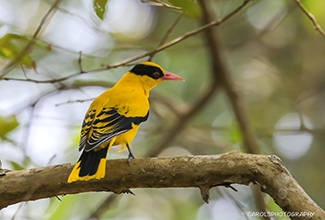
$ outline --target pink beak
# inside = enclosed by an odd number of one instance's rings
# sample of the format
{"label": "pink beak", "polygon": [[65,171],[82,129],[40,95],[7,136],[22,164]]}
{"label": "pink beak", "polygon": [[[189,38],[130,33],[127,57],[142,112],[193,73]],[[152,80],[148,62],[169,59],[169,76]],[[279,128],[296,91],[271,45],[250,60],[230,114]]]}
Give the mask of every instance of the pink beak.
{"label": "pink beak", "polygon": [[181,81],[185,81],[183,78],[175,74],[165,71],[165,74],[167,74],[160,79],[167,80],[174,80]]}

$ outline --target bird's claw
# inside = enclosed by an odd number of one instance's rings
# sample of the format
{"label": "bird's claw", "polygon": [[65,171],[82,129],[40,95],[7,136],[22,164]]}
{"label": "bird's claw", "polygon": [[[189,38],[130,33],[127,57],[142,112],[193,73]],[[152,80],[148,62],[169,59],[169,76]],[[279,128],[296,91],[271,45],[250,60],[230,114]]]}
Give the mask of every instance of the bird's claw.
{"label": "bird's claw", "polygon": [[134,157],[133,153],[129,153],[128,158],[128,163],[130,167],[130,164],[131,160],[135,159],[135,155]]}
{"label": "bird's claw", "polygon": [[129,167],[130,165],[131,160],[135,159],[135,157],[131,150],[129,145],[127,143],[127,148],[129,152],[128,159],[128,163]]}
{"label": "bird's claw", "polygon": [[121,193],[130,194],[135,196],[135,194],[129,189],[124,189],[124,191],[123,189]]}

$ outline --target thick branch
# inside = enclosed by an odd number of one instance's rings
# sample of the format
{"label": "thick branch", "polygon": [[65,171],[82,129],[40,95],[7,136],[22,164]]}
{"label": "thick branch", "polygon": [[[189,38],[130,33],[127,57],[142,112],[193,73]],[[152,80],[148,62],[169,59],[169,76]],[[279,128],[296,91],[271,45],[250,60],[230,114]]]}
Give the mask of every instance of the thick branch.
{"label": "thick branch", "polygon": [[[237,152],[231,152],[226,154],[206,156],[192,156],[169,158],[143,158],[133,159],[129,167],[127,160],[123,159],[107,161],[107,173],[105,178],[101,180],[81,181],[68,184],[67,179],[72,168],[73,164],[66,164],[42,168],[27,170],[7,172],[5,176],[0,176],[0,209],[12,204],[24,201],[34,200],[68,194],[73,194],[92,191],[112,191],[116,193],[126,192],[131,188],[156,188],[179,187],[198,187],[201,189],[210,189],[211,187],[223,185],[228,186],[235,183],[248,185],[250,183],[258,184],[264,192],[268,193],[284,211],[291,212],[315,212],[313,219],[325,219],[325,213],[303,190],[277,157],[260,155],[245,154]],[[309,219],[300,216],[298,220]]]}

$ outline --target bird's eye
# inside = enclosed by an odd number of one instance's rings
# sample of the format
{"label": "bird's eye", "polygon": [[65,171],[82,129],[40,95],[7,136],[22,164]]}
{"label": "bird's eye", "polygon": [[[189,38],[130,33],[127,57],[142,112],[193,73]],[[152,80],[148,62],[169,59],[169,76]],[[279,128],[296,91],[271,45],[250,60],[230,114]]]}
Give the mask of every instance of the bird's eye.
{"label": "bird's eye", "polygon": [[156,79],[157,78],[160,76],[160,73],[158,72],[154,72],[153,75]]}

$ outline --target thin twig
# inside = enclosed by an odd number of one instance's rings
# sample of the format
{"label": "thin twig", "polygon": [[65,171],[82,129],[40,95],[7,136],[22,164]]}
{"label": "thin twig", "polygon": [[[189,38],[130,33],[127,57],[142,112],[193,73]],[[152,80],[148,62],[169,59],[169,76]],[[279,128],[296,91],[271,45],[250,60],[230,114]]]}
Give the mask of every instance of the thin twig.
{"label": "thin twig", "polygon": [[[159,144],[159,145],[154,148],[149,154],[149,156],[156,156],[165,148],[172,143],[177,136],[185,129],[186,125],[190,120],[194,116],[204,107],[215,94],[220,86],[221,81],[214,77],[210,86],[205,92],[203,96],[199,98],[192,108],[180,117],[177,124],[167,133]],[[246,0],[246,1],[232,12],[222,19],[218,21],[214,21],[202,26],[194,31],[190,32],[181,38],[186,38],[207,29],[208,28],[225,21],[241,10],[250,0]],[[172,43],[172,41],[168,43]],[[177,39],[173,40],[176,41]]]}
{"label": "thin twig", "polygon": [[13,60],[9,63],[1,70],[0,75],[0,80],[14,68],[27,54],[31,52],[32,49],[36,42],[37,37],[41,31],[51,14],[59,5],[63,0],[56,0],[55,2],[48,11],[42,19],[40,23],[32,37],[32,38],[22,51],[16,56],[14,60]]}
{"label": "thin twig", "polygon": [[56,104],[55,105],[56,107],[67,104],[76,103],[81,103],[91,101],[92,101],[96,98],[88,98],[90,99],[76,100],[69,100],[69,101]]}
{"label": "thin twig", "polygon": [[[64,77],[56,79],[42,80],[37,80],[29,78],[25,79],[14,78],[10,78],[4,77],[3,80],[12,81],[23,81],[37,83],[49,83],[51,84],[64,81],[68,79],[72,78],[81,74],[83,73],[76,73],[65,77]],[[91,71],[87,72],[88,73]],[[84,73],[86,73],[85,71]]]}
{"label": "thin twig", "polygon": [[172,31],[176,26],[183,16],[183,13],[180,13],[176,19],[172,24],[165,34],[160,43],[159,46],[163,45],[166,41],[168,37]]}
{"label": "thin twig", "polygon": [[[98,72],[110,69],[115,68],[128,64],[132,62],[151,55],[161,51],[170,47],[180,42],[205,30],[213,26],[217,26],[223,23],[240,11],[243,8],[251,1],[249,0],[245,0],[242,4],[230,13],[225,17],[219,20],[214,21],[200,27],[183,35],[183,36],[178,37],[162,45],[151,51],[120,61],[113,64],[107,65],[102,68],[86,71],[82,73]],[[5,80],[9,80],[26,81],[38,83],[52,83],[64,81],[73,77],[80,75],[81,74],[80,72],[62,78],[56,79],[46,80],[40,81],[42,80],[26,79],[22,79],[4,78]]]}
{"label": "thin twig", "polygon": [[171,9],[178,10],[182,10],[182,8],[175,6],[169,4],[163,1],[159,0],[151,1],[145,0],[141,0],[142,3],[148,4],[154,6],[161,6]]}
{"label": "thin twig", "polygon": [[170,145],[175,139],[186,127],[186,126],[191,119],[201,110],[202,110],[214,95],[219,88],[219,85],[215,82],[214,81],[211,85],[200,98],[198,98],[195,104],[194,103],[191,109],[181,116],[180,116],[178,121],[166,134],[155,148],[151,150],[148,154],[149,157],[156,156],[164,149]]}
{"label": "thin twig", "polygon": [[23,206],[24,206],[29,202],[24,202],[22,203],[21,203],[12,217],[11,220],[15,220],[15,219],[17,215],[21,210]]}
{"label": "thin twig", "polygon": [[[163,45],[166,41],[168,37],[172,31],[176,26],[183,16],[183,12],[181,13],[180,13],[176,19],[168,29],[165,34],[160,43],[158,46],[158,47]],[[151,61],[154,56],[157,52],[156,53],[152,53],[149,57],[148,61]]]}
{"label": "thin twig", "polygon": [[78,64],[80,72],[80,73],[84,73],[82,66],[82,51],[79,52]]}
{"label": "thin twig", "polygon": [[302,11],[303,11],[312,22],[315,30],[319,32],[321,35],[325,37],[325,32],[322,28],[318,23],[314,15],[307,10],[306,7],[301,4],[300,0],[294,0]]}
{"label": "thin twig", "polygon": [[100,219],[101,215],[109,209],[112,204],[118,197],[118,195],[116,194],[109,194],[111,195],[107,196],[105,200],[98,206],[96,210],[91,213],[90,216],[86,217],[85,220],[94,219]]}

